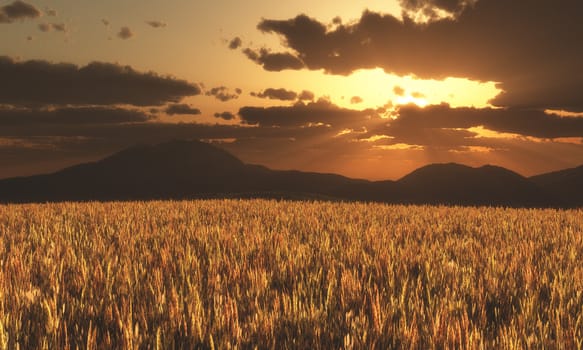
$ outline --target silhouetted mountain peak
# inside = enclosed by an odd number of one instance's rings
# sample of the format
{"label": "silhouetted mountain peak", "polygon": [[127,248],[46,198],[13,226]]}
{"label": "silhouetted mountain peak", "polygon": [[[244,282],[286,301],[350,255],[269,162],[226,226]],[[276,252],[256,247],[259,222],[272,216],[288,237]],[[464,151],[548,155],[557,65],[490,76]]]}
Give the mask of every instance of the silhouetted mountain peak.
{"label": "silhouetted mountain peak", "polygon": [[525,177],[513,171],[499,166],[491,165],[485,165],[475,169],[480,172],[485,176],[490,176],[496,179],[500,179],[504,178],[518,180],[522,181],[526,179]]}
{"label": "silhouetted mountain peak", "polygon": [[443,180],[449,178],[461,175],[470,172],[473,168],[465,165],[454,163],[438,163],[434,164],[430,164],[417,169],[397,181],[403,183],[415,182],[420,181],[425,181],[429,179],[439,179]]}
{"label": "silhouetted mountain peak", "polygon": [[194,140],[175,140],[154,145],[144,145],[133,147],[117,153],[103,160],[103,164],[114,164],[119,165],[124,164],[134,166],[157,166],[162,168],[159,170],[196,170],[201,171],[218,170],[225,171],[243,168],[244,164],[241,161],[229,153],[210,144]]}
{"label": "silhouetted mountain peak", "polygon": [[549,198],[534,184],[522,176],[505,168],[491,165],[487,165],[475,168],[455,163],[448,163],[444,164],[431,164],[418,169],[398,181],[402,188],[404,198],[411,202],[421,203],[502,205],[521,206],[542,205],[549,202]]}
{"label": "silhouetted mountain peak", "polygon": [[245,166],[241,161],[229,153],[210,144],[194,140],[175,140],[155,145],[139,145],[118,152],[98,162],[77,166],[66,169],[61,173],[72,175],[81,172],[91,171],[99,173],[101,176],[134,177],[138,182],[140,178],[150,178],[154,177],[168,179],[207,176],[219,176],[233,172],[241,171]]}
{"label": "silhouetted mountain peak", "polygon": [[488,176],[503,176],[518,179],[525,179],[522,176],[508,169],[493,165],[486,165],[476,168],[461,164],[455,163],[437,163],[433,164],[430,164],[415,170],[398,181],[402,183],[428,182],[429,183],[436,181],[459,181],[464,179],[464,177],[469,176],[481,178]]}

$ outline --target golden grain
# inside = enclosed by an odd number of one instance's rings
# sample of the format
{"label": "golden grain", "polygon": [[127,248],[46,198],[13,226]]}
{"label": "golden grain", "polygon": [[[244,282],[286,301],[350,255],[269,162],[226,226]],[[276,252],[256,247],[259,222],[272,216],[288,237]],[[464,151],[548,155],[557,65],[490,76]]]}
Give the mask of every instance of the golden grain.
{"label": "golden grain", "polygon": [[344,348],[479,349],[582,348],[583,340],[583,211],[383,205],[379,204],[248,200],[213,200],[205,201],[0,205],[0,349],[30,348],[143,349],[190,348],[227,349]]}

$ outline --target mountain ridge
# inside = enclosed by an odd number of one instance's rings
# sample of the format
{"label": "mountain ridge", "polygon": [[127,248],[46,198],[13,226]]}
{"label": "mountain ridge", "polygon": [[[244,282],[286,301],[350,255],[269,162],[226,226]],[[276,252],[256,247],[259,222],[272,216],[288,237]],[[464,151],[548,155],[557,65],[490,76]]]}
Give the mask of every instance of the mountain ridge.
{"label": "mountain ridge", "polygon": [[218,197],[259,198],[317,199],[416,204],[474,205],[521,207],[574,207],[583,206],[583,196],[578,196],[580,190],[572,191],[564,187],[583,184],[583,166],[527,178],[507,169],[492,165],[487,165],[475,168],[455,163],[444,163],[432,164],[419,168],[398,180],[373,181],[349,178],[341,175],[306,172],[294,170],[272,170],[261,165],[247,164],[223,149],[207,143],[198,141],[175,140],[155,145],[141,145],[128,148],[97,161],[75,165],[50,174],[13,178],[0,180],[0,202],[8,203],[19,202],[87,201],[214,198]]}

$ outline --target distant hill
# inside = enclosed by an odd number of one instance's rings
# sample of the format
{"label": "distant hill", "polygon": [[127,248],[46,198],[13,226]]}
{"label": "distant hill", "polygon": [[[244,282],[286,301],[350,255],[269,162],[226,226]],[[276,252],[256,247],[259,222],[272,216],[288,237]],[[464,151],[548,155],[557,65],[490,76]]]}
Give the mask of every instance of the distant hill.
{"label": "distant hill", "polygon": [[502,206],[506,205],[519,206],[546,206],[556,201],[538,186],[522,176],[504,168],[488,165],[476,168],[453,163],[447,164],[432,164],[416,170],[398,181],[403,195],[402,200],[406,202],[417,203],[470,205],[491,205]]}
{"label": "distant hill", "polygon": [[0,180],[0,202],[35,202],[56,201],[180,199],[224,197],[353,200],[400,203],[466,205],[486,205],[524,207],[539,207],[581,205],[581,196],[573,200],[572,191],[564,190],[562,176],[569,179],[569,184],[581,184],[581,169],[565,175],[554,175],[562,172],[543,175],[528,179],[504,168],[489,166],[473,168],[457,164],[433,164],[416,170],[398,181],[372,181],[352,179],[338,175],[291,171],[275,171],[262,166],[245,164],[229,153],[212,145],[197,141],[173,141],[160,144],[137,146],[119,152],[100,161],[73,166],[52,174]]}
{"label": "distant hill", "polygon": [[583,207],[583,166],[579,166],[579,167],[548,173],[531,177],[530,180],[539,186],[561,198],[565,201],[568,206],[572,206]]}

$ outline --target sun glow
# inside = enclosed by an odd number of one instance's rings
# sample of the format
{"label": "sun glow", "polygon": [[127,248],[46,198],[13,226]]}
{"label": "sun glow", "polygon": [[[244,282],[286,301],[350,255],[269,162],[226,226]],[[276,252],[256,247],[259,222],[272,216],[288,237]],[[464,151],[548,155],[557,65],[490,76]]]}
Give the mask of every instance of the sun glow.
{"label": "sun glow", "polygon": [[[343,108],[358,109],[386,107],[413,103],[420,106],[448,103],[452,107],[490,107],[489,101],[498,95],[500,91],[494,82],[478,82],[463,78],[456,78],[452,77],[441,80],[426,80],[411,76],[399,76],[388,73],[378,67],[374,69],[361,69],[347,76],[325,74],[320,71],[286,71],[278,72],[278,78],[285,82],[287,89],[297,91],[308,90],[313,92],[317,98],[326,96],[333,103]],[[251,79],[257,86],[250,87],[242,86],[249,91],[258,91],[266,87],[274,86],[274,75],[269,73],[257,72],[256,76]],[[281,101],[263,100],[264,104],[281,104]],[[255,99],[251,102],[257,103]]]}
{"label": "sun glow", "polygon": [[414,104],[422,108],[426,107],[429,103],[425,98],[421,97],[415,97],[411,95],[406,95],[408,96],[400,96],[396,98],[394,103],[397,105],[401,105]]}

